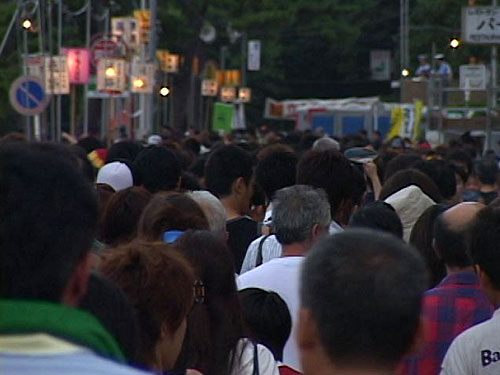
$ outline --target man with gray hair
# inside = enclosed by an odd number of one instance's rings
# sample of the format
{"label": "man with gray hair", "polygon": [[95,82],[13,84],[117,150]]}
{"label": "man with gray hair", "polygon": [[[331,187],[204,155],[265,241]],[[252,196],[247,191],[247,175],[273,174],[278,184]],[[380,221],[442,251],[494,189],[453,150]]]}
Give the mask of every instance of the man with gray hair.
{"label": "man with gray hair", "polygon": [[210,231],[214,232],[223,239],[227,240],[226,222],[227,218],[226,212],[220,200],[208,191],[201,190],[189,192],[186,194],[195,201],[200,207],[204,213],[209,224]]}
{"label": "man with gray hair", "polygon": [[276,258],[238,277],[237,283],[240,290],[245,288],[254,287],[275,292],[285,300],[292,316],[292,334],[285,346],[283,360],[285,364],[300,371],[299,356],[294,333],[297,316],[299,309],[299,289],[300,269],[305,256],[309,250],[318,239],[327,233],[331,221],[330,208],[326,194],[321,190],[303,185],[296,185],[282,189],[277,192],[273,201],[273,225],[276,237],[282,248],[282,254],[280,258]]}

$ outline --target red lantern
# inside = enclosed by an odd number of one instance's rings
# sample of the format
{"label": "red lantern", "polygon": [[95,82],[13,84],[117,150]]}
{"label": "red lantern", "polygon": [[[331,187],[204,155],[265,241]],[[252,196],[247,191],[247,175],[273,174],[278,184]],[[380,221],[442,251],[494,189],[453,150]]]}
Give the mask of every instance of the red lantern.
{"label": "red lantern", "polygon": [[90,79],[90,50],[83,48],[67,48],[63,50],[67,57],[67,67],[68,65],[70,83],[75,84],[87,84]]}

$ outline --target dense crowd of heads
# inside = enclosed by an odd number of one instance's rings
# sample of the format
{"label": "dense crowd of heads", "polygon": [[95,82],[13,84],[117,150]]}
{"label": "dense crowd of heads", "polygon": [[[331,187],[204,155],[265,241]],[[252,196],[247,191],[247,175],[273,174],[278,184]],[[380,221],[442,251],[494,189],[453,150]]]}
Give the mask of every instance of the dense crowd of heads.
{"label": "dense crowd of heads", "polygon": [[[307,374],[322,373],[321,364],[330,363],[338,370],[396,370],[418,345],[425,308],[424,291],[438,286],[447,275],[476,270],[491,304],[500,306],[500,214],[498,194],[499,166],[495,153],[481,154],[474,140],[467,135],[449,144],[432,148],[429,144],[396,137],[384,143],[378,134],[359,133],[338,138],[307,132],[249,134],[241,131],[225,137],[209,133],[178,135],[172,132],[150,145],[123,140],[108,147],[90,136],[73,145],[23,142],[22,137],[0,139],[0,304],[5,300],[44,301],[76,307],[93,315],[115,339],[128,363],[148,370],[183,372],[192,368],[206,375],[250,375],[260,365],[260,375],[275,375],[279,364],[288,365],[290,341],[301,350],[301,364],[289,367]],[[243,287],[253,273],[276,258],[305,258],[296,276],[294,291],[301,298],[296,307],[280,291],[261,287]],[[283,276],[278,272],[270,277],[278,280]]]}

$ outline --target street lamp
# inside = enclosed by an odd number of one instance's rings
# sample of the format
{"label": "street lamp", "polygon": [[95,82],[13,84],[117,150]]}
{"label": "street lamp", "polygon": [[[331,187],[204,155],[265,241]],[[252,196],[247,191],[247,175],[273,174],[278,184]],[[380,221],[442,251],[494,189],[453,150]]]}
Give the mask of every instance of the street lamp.
{"label": "street lamp", "polygon": [[33,22],[28,18],[24,18],[21,23],[22,28],[27,31],[32,29],[33,26]]}
{"label": "street lamp", "polygon": [[401,76],[404,78],[406,78],[410,75],[410,71],[408,69],[404,68],[401,72]]}
{"label": "street lamp", "polygon": [[452,49],[456,49],[460,47],[461,43],[459,39],[457,38],[452,38],[450,41],[449,45]]}
{"label": "street lamp", "polygon": [[159,90],[159,92],[160,96],[165,97],[167,97],[170,93],[170,89],[166,86],[162,86]]}

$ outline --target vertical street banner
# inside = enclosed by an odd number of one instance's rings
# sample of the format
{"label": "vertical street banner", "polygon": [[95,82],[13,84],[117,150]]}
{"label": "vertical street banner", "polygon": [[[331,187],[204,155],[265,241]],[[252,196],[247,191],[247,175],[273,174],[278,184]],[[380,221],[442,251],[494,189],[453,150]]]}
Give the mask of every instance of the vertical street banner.
{"label": "vertical street banner", "polygon": [[220,103],[215,103],[214,107],[213,116],[213,130],[228,133],[231,131],[234,119],[235,113],[234,105],[230,104]]}
{"label": "vertical street banner", "polygon": [[258,71],[260,70],[261,62],[261,44],[260,40],[250,40],[248,43],[248,54],[247,69],[250,71]]}
{"label": "vertical street banner", "polygon": [[118,38],[122,40],[127,46],[129,48],[135,51],[139,50],[140,42],[140,38],[139,19],[132,17],[112,17],[112,34],[114,38]]}
{"label": "vertical street banner", "polygon": [[390,80],[391,76],[391,54],[389,50],[371,50],[370,53],[370,64],[371,76],[372,80],[381,81],[386,81]]}
{"label": "vertical street banner", "polygon": [[409,138],[416,140],[421,136],[422,132],[421,126],[423,110],[423,103],[416,100],[414,104],[403,104],[394,106],[391,111],[391,129],[385,138],[389,140],[395,136],[399,136],[405,138]]}
{"label": "vertical street banner", "polygon": [[144,44],[149,42],[150,40],[152,16],[151,10],[145,9],[139,9],[134,11],[134,16],[138,21],[140,39],[140,43]]}
{"label": "vertical street banner", "polygon": [[45,57],[45,65],[44,69],[45,77],[45,89],[48,94],[53,94],[58,95],[65,94],[69,94],[70,90],[69,73],[67,63],[67,57],[64,55],[60,55],[58,56],[49,56]]}

